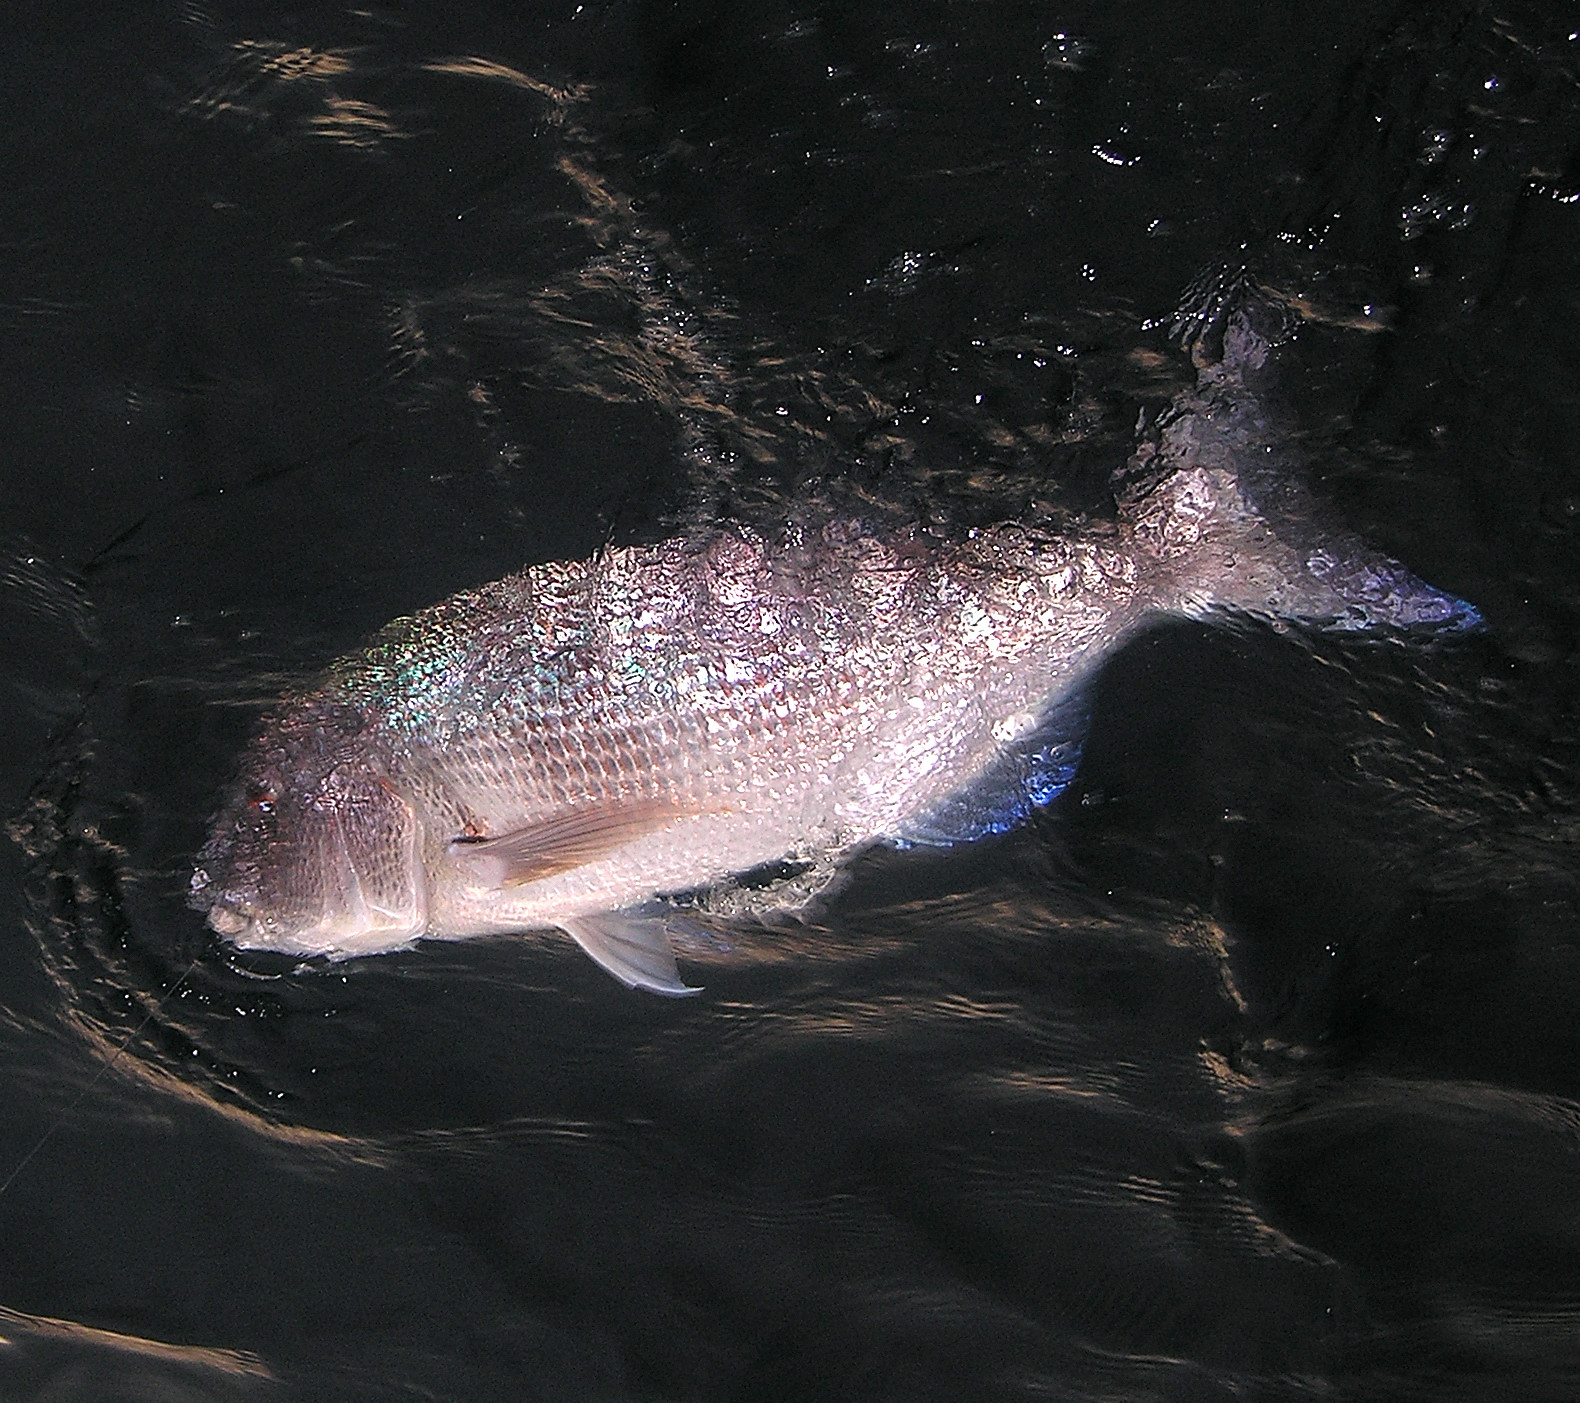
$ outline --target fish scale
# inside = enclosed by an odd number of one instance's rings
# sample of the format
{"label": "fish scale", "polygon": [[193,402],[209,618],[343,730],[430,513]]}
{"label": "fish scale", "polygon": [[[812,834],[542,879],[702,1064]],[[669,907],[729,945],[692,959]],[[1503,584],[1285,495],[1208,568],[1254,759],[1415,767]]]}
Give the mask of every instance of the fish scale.
{"label": "fish scale", "polygon": [[1116,482],[1118,517],[1053,536],[1009,522],[951,540],[924,529],[813,510],[761,530],[735,523],[577,561],[541,564],[398,621],[265,719],[193,875],[193,901],[237,944],[349,957],[416,941],[559,925],[626,984],[684,993],[654,901],[790,857],[829,864],[870,841],[953,842],[1002,830],[1067,784],[1078,757],[1084,684],[1125,639],[1161,616],[1212,618],[1226,611],[1305,619],[1332,627],[1460,629],[1479,617],[1327,520],[1292,471],[1281,428],[1262,400],[1270,348],[1255,319],[1226,306],[1218,357],[1199,353],[1199,380],[1160,417]]}

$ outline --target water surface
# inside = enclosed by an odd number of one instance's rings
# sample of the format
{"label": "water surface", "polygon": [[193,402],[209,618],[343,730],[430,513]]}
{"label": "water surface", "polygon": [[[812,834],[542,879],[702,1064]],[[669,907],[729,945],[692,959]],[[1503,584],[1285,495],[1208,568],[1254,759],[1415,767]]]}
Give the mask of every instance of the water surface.
{"label": "water surface", "polygon": [[[1575,859],[1580,42],[1540,6],[961,6],[906,6],[154,7],[132,19],[54,5],[20,16],[5,43],[0,531],[0,793],[13,841],[0,847],[0,1392],[19,1399],[1572,1398],[1580,1384],[1580,950]],[[706,993],[678,1003],[623,991],[557,934],[440,945],[330,968],[240,957],[215,943],[183,894],[216,795],[263,705],[391,617],[523,565],[835,490],[957,527],[1014,516],[1047,525],[1099,511],[1136,426],[1189,376],[1166,320],[1201,269],[1241,259],[1352,314],[1304,328],[1285,379],[1319,485],[1353,527],[1486,615],[1485,633],[1427,647],[1256,626],[1162,628],[1132,643],[1101,676],[1078,780],[1021,830],[953,853],[874,851],[810,925],[740,929],[684,966]]]}

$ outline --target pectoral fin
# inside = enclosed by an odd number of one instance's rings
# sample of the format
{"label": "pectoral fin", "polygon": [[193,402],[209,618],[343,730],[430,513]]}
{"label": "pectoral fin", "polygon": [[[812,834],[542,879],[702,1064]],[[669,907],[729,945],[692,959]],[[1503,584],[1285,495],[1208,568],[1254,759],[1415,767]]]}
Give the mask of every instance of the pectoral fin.
{"label": "pectoral fin", "polygon": [[473,874],[492,886],[513,887],[550,877],[594,861],[693,812],[667,799],[639,799],[627,802],[583,806],[496,837],[451,840],[449,854]]}
{"label": "pectoral fin", "polygon": [[662,918],[622,912],[612,912],[590,916],[570,917],[557,922],[595,962],[628,987],[645,989],[672,997],[699,993],[701,989],[685,985],[680,978]]}

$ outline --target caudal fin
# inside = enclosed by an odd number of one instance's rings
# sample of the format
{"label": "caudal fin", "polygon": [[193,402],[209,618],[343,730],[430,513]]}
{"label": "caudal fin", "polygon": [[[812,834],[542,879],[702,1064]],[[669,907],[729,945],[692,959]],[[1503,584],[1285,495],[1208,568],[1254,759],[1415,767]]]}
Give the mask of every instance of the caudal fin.
{"label": "caudal fin", "polygon": [[1301,319],[1294,303],[1259,285],[1243,268],[1204,278],[1189,293],[1174,326],[1197,368],[1197,384],[1179,394],[1159,417],[1115,482],[1122,530],[1137,549],[1158,556],[1173,587],[1173,606],[1195,616],[1222,610],[1305,620],[1331,629],[1459,631],[1479,626],[1482,617],[1468,602],[1434,588],[1339,524],[1309,489],[1297,431],[1283,416],[1272,390],[1275,350],[1293,335]]}

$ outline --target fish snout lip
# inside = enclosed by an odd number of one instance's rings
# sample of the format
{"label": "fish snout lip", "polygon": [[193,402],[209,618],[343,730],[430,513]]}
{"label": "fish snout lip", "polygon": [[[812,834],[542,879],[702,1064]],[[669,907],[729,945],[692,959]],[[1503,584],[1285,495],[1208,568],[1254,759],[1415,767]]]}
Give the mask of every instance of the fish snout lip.
{"label": "fish snout lip", "polygon": [[253,924],[251,918],[233,906],[222,901],[216,901],[210,908],[207,914],[208,923],[220,936],[233,937],[242,933]]}

